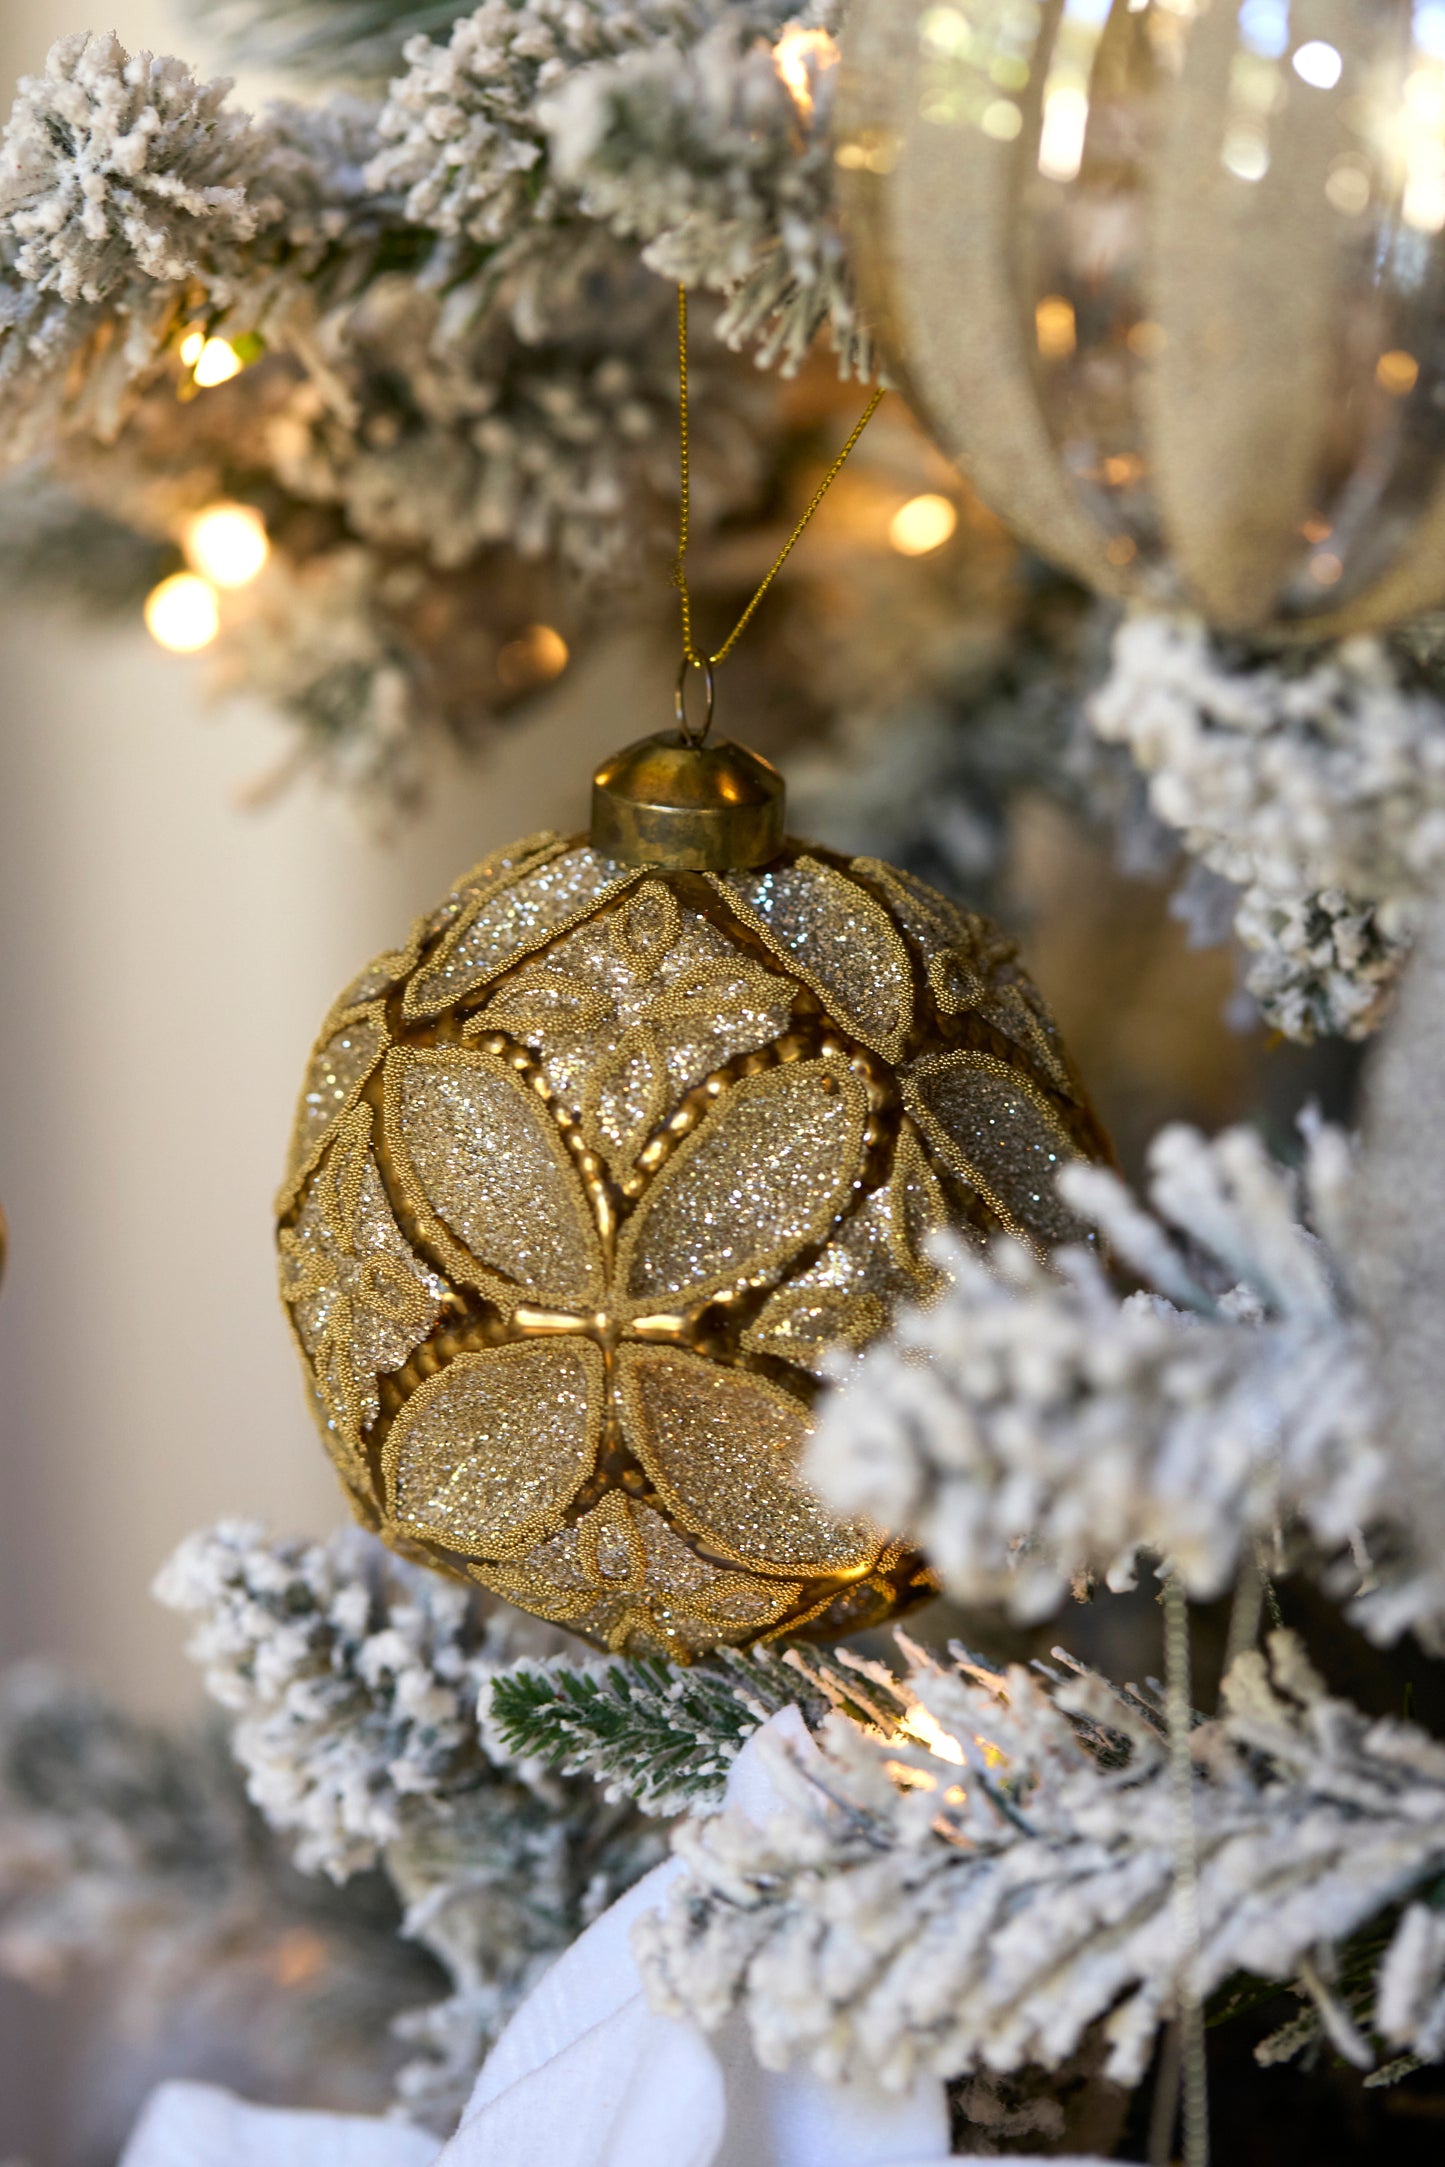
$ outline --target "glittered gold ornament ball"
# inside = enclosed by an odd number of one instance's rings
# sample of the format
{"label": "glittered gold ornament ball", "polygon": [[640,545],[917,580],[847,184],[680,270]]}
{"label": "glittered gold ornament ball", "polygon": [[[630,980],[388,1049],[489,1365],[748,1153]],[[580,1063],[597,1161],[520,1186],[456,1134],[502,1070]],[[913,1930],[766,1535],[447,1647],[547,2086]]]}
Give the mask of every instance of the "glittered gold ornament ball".
{"label": "glittered gold ornament ball", "polygon": [[1003,1227],[1042,1247],[1080,1232],[1053,1188],[1060,1163],[1105,1148],[1053,1024],[1007,939],[904,872],[789,842],[760,869],[713,872],[623,864],[582,841],[540,834],[490,856],[343,992],[327,1019],[305,1079],[279,1211],[280,1281],[326,1443],[361,1517],[389,1543],[612,1649],[680,1656],[802,1628],[836,1635],[877,1620],[927,1588],[925,1568],[882,1530],[827,1513],[796,1472],[830,1349],[862,1346],[901,1300],[925,1297],[940,1283],[927,1241],[944,1224],[981,1243]]}

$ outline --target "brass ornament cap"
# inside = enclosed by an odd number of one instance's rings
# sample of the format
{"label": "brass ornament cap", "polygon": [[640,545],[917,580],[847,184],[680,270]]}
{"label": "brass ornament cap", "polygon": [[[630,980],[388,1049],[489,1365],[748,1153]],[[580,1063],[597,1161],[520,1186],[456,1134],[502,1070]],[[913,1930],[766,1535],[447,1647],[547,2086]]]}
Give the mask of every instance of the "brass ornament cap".
{"label": "brass ornament cap", "polygon": [[747,870],[777,856],[784,843],[785,785],[779,772],[762,757],[728,740],[698,742],[680,729],[644,738],[607,759],[594,775],[590,841],[595,850],[625,865],[701,871]]}
{"label": "brass ornament cap", "polygon": [[799,1632],[836,1636],[873,1624],[932,1590],[925,1562],[879,1527],[831,1514],[798,1471],[829,1361],[880,1333],[899,1302],[927,1300],[944,1284],[929,1238],[943,1226],[980,1247],[1004,1229],[1038,1250],[1088,1236],[1053,1184],[1061,1163],[1108,1152],[1051,1018],[1007,938],[902,871],[785,840],[760,870],[636,867],[580,838],[545,833],[491,854],[343,991],[325,1020],[303,1084],[278,1211],[280,1285],[322,1437],[359,1517],[391,1545],[613,1650],[689,1660],[714,1648]]}

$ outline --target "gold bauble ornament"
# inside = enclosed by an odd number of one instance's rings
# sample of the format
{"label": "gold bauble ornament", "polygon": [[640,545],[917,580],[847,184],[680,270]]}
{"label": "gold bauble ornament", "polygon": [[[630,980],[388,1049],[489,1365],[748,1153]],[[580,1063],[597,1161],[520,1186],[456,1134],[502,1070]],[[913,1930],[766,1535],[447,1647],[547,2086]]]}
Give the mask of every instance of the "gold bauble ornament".
{"label": "gold bauble ornament", "polygon": [[837,152],[863,285],[890,361],[928,424],[998,513],[1047,556],[1107,593],[1192,606],[1220,628],[1320,634],[1385,625],[1445,601],[1445,32],[1440,9],[1373,0],[1104,0],[1089,8],[1005,0],[856,0],[849,17]]}
{"label": "gold bauble ornament", "polygon": [[826,1513],[795,1472],[829,1351],[867,1342],[900,1299],[926,1297],[940,1282],[927,1239],[946,1224],[982,1243],[1002,1228],[1039,1247],[1082,1232],[1053,1189],[1060,1162],[1106,1149],[1045,1006],[1000,933],[901,871],[777,838],[782,786],[766,762],[677,734],[617,756],[597,776],[593,839],[537,835],[488,857],[339,997],[310,1059],[279,1208],[280,1281],[328,1447],[361,1517],[388,1542],[613,1649],[679,1656],[803,1628],[836,1634],[876,1621],[929,1587],[922,1563],[875,1527]]}

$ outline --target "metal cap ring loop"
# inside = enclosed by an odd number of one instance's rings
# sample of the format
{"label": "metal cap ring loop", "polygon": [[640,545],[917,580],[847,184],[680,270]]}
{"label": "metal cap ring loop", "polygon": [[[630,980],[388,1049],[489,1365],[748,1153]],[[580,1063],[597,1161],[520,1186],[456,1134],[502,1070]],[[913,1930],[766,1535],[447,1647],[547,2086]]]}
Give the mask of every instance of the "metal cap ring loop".
{"label": "metal cap ring loop", "polygon": [[[715,698],[715,683],[712,663],[705,656],[695,663],[685,654],[680,666],[675,688],[675,717],[678,728],[689,745],[695,748],[701,746],[707,738],[713,718]],[[700,668],[703,674],[705,691],[705,712],[701,728],[695,730],[689,722],[686,709],[685,689],[689,668]]]}

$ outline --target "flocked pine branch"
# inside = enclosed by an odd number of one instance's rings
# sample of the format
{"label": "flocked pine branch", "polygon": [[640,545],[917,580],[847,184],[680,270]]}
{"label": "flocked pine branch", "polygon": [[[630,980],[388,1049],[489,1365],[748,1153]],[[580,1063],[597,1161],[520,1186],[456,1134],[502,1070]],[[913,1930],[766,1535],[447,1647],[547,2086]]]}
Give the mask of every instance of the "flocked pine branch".
{"label": "flocked pine branch", "polygon": [[379,1860],[402,1902],[402,1930],[436,1957],[453,1982],[448,1998],[405,2016],[400,2032],[422,2050],[398,2077],[399,2098],[415,2118],[450,2127],[490,2042],[548,1963],[661,1853],[659,1833],[585,1782],[572,1782],[495,1757],[482,1741],[476,1703],[491,1670],[531,1639],[551,1640],[514,1612],[485,1616],[465,1589],[398,1559],[355,1529],[322,1544],[270,1540],[253,1524],[229,1522],[187,1540],[159,1578],[160,1599],[198,1620],[190,1645],[211,1693],[232,1719],[232,1747],[246,1774],[248,1793],[273,1829],[293,1842],[298,1865],[340,1881]]}
{"label": "flocked pine branch", "polygon": [[399,71],[404,44],[413,36],[440,37],[447,32],[459,13],[457,0],[184,0],[184,12],[234,64],[293,73],[305,78],[381,86]]}
{"label": "flocked pine branch", "polygon": [[78,1681],[45,1665],[27,1664],[0,1678],[0,1972],[33,1988],[52,1989],[83,1972],[93,1993],[122,2003],[115,2033],[143,2063],[164,2040],[170,2068],[218,2066],[274,2099],[314,2096],[320,2070],[330,2099],[366,2112],[385,2107],[404,2053],[387,2041],[388,2025],[436,1996],[444,1978],[424,1951],[398,1937],[402,1908],[382,1876],[368,1876],[345,1891],[296,1873],[287,1849],[246,1801],[240,1775],[218,1729],[166,1731],[124,1712]]}
{"label": "flocked pine branch", "polygon": [[224,1522],[186,1540],[157,1578],[158,1599],[198,1620],[187,1650],[202,1667],[208,1692],[233,1719],[232,1744],[254,1801],[272,1826],[296,1838],[298,1864],[340,1879],[373,1863],[382,1847],[401,1835],[416,1811],[477,1786],[490,1770],[476,1731],[475,1702],[489,1666],[487,1629],[478,1625],[465,1590],[392,1556],[358,1532],[315,1543],[269,1541],[255,1523]]}
{"label": "flocked pine branch", "polygon": [[827,328],[845,374],[870,375],[873,355],[858,312],[833,196],[832,118],[837,56],[834,9],[812,10],[774,53],[763,30],[775,37],[793,11],[781,9],[770,26],[755,7],[717,11],[705,35],[689,46],[659,43],[571,76],[542,107],[555,169],[581,192],[582,207],[620,234],[644,241],[643,260],[670,279],[725,295],[718,333],[735,346],[756,348],[759,361],[795,371],[821,330]]}
{"label": "flocked pine branch", "polygon": [[[822,1730],[822,1758],[774,1758],[783,1807],[761,1827],[738,1812],[682,1823],[674,1842],[685,1866],[662,1911],[640,1922],[635,1941],[654,2005],[712,2027],[740,2008],[765,2065],[802,2064],[828,2080],[864,2071],[896,2089],[921,2077],[1060,2066],[1086,2042],[1101,2048],[1115,2080],[1138,2082],[1160,2026],[1178,2006],[1183,1963],[1173,1900],[1178,1815],[1163,1741],[1146,1708],[1092,1674],[1043,1678],[1017,1668],[998,1678],[965,1661],[949,1672],[917,1663],[905,1682],[917,1712],[886,1740],[833,1715]],[[1445,1749],[1408,1723],[1370,1720],[1326,1693],[1288,1634],[1230,1672],[1222,1716],[1192,1734],[1200,1930],[1195,1989],[1206,1996],[1241,1977],[1300,1984],[1320,2003],[1333,2042],[1365,2067],[1377,2057],[1328,1983],[1340,1954],[1365,1926],[1386,1920],[1375,2024],[1385,2051],[1439,2052],[1443,1954],[1431,1907],[1445,1867]],[[1393,1933],[1386,1914],[1407,1904]]]}
{"label": "flocked pine branch", "polygon": [[1210,1143],[1192,1130],[1169,1128],[1150,1152],[1150,1210],[1143,1210],[1109,1171],[1074,1166],[1060,1178],[1069,1200],[1148,1290],[1121,1298],[1097,1253],[1062,1249],[1049,1269],[1006,1241],[986,1264],[952,1241],[939,1252],[954,1280],[932,1308],[910,1311],[852,1367],[824,1406],[807,1466],[829,1501],[916,1537],[953,1595],[967,1602],[1006,1602],[1021,1617],[1046,1615],[1081,1572],[1129,1585],[1141,1551],[1172,1560],[1195,1596],[1219,1595],[1255,1546],[1299,1531],[1339,1592],[1356,1594],[1361,1620],[1382,1639],[1445,1612],[1437,1566],[1413,1552],[1409,1500],[1381,1436],[1373,1341],[1348,1286],[1349,1153],[1337,1132],[1312,1130],[1300,1181],[1272,1164],[1252,1132],[1231,1130]]}
{"label": "flocked pine branch", "polygon": [[345,107],[317,117],[288,107],[259,122],[227,106],[228,81],[201,82],[178,60],[129,53],[111,36],[80,34],[55,43],[40,74],[22,79],[0,149],[0,457],[14,459],[70,428],[113,434],[133,386],[162,360],[187,310],[204,308],[248,331],[280,332],[298,312],[315,315],[314,281],[344,258],[374,255],[378,206],[360,200],[354,115]]}
{"label": "flocked pine branch", "polygon": [[1378,1026],[1386,1009],[1425,896],[1445,864],[1445,708],[1403,649],[1362,637],[1292,656],[1240,653],[1188,618],[1141,614],[1119,627],[1110,672],[1089,705],[1095,730],[1128,745],[1148,777],[1152,807],[1206,867],[1236,888],[1235,929],[1252,956],[1246,984],[1270,1022],[1296,1039],[1331,1032],[1362,1038]]}
{"label": "flocked pine branch", "polygon": [[705,1661],[681,1670],[661,1659],[593,1660],[561,1655],[539,1662],[523,1660],[496,1673],[485,1697],[484,1735],[511,1757],[570,1775],[588,1775],[614,1797],[633,1799],[649,1815],[707,1811],[720,1801],[729,1767],[745,1742],[778,1709],[795,1705],[814,1724],[832,1707],[851,1712],[884,1728],[897,1717],[885,1672],[849,1656],[848,1652],[721,1650]]}

